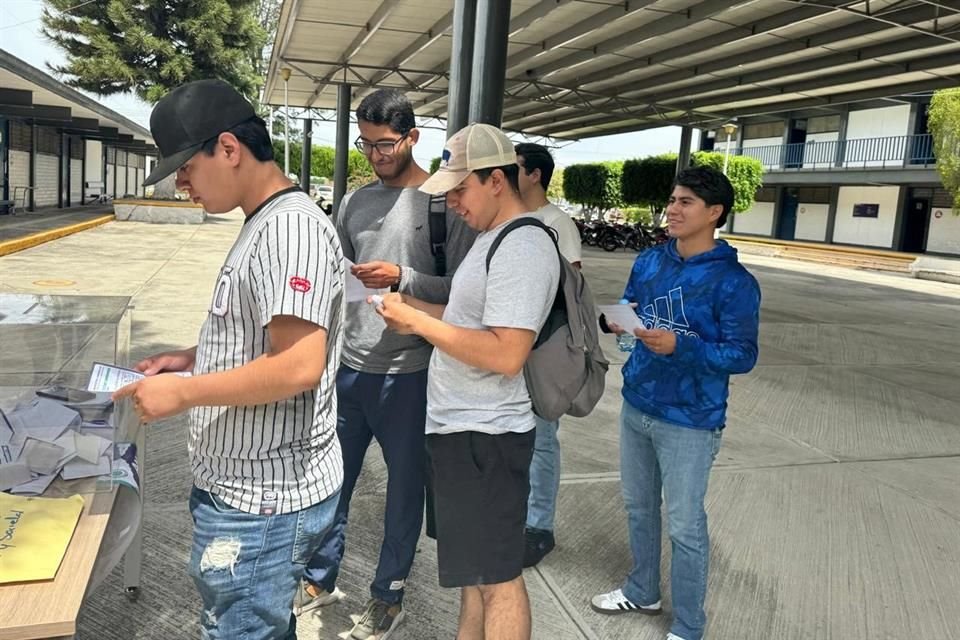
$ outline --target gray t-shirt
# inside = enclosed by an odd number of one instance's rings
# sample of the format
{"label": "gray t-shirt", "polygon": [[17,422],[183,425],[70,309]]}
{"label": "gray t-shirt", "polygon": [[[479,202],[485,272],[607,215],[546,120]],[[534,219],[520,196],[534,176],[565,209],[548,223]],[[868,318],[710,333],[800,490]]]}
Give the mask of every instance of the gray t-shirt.
{"label": "gray t-shirt", "polygon": [[[443,316],[444,321],[453,325],[475,329],[488,329],[492,327],[520,328],[540,332],[554,301],[559,281],[559,262],[555,245],[547,233],[537,227],[520,227],[506,236],[495,253],[487,274],[486,257],[491,244],[507,223],[479,235],[454,277],[450,297]],[[535,425],[531,404],[523,374],[511,377],[469,366],[436,348],[428,372],[427,434],[474,431],[491,434],[530,431]]]}
{"label": "gray t-shirt", "polygon": [[[379,182],[361,188],[347,195],[342,202],[335,224],[342,244],[344,256],[357,264],[375,261],[382,261],[402,265],[400,291],[425,301],[440,304],[447,303],[452,275],[466,254],[476,235],[453,210],[447,210],[446,221],[447,232],[446,253],[447,276],[440,277],[436,275],[434,258],[430,249],[430,232],[428,220],[429,196],[413,188],[388,187]],[[364,302],[347,302],[342,364],[366,373],[383,374],[410,373],[426,369],[429,363],[432,346],[418,336],[400,335],[388,329],[371,305]]]}

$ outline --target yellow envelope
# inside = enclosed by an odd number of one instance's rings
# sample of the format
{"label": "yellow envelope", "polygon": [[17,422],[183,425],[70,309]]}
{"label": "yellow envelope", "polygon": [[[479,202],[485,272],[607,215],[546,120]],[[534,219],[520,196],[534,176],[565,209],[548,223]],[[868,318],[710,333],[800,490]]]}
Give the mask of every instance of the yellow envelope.
{"label": "yellow envelope", "polygon": [[80,495],[63,498],[23,497],[0,493],[0,583],[46,580],[54,579],[67,549],[84,506],[84,500]]}

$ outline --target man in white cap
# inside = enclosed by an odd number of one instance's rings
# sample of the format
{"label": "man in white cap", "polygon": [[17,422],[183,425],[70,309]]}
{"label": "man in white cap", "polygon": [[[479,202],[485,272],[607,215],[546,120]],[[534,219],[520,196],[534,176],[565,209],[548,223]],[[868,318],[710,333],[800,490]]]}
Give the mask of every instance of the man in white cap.
{"label": "man in white cap", "polygon": [[530,609],[522,574],[530,460],[533,452],[535,419],[522,371],[535,340],[553,305],[560,277],[560,263],[555,242],[545,229],[521,226],[500,237],[513,220],[529,214],[519,192],[519,170],[512,141],[496,127],[473,123],[451,137],[443,151],[441,168],[419,188],[431,194],[447,193],[447,202],[479,235],[453,278],[448,304],[429,304],[403,294],[388,294],[378,309],[391,328],[402,334],[417,334],[435,346],[428,373],[427,438],[435,511],[440,585],[462,589],[458,639],[463,640],[527,640],[530,636]]}

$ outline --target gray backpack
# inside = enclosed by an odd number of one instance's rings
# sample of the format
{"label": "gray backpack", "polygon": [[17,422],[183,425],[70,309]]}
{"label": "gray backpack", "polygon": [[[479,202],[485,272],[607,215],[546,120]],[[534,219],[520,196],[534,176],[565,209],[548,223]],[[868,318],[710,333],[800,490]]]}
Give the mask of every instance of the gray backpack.
{"label": "gray backpack", "polygon": [[[599,343],[599,330],[593,297],[582,274],[561,255],[557,245],[557,252],[560,263],[560,282],[553,306],[535,342],[524,368],[524,375],[533,406],[534,413],[545,420],[552,421],[565,414],[580,417],[588,415],[603,395],[608,364]],[[501,242],[512,230],[525,226],[536,226],[548,233],[556,246],[555,231],[536,218],[522,217],[509,223],[493,242],[486,256],[486,267],[488,272],[494,255]]]}

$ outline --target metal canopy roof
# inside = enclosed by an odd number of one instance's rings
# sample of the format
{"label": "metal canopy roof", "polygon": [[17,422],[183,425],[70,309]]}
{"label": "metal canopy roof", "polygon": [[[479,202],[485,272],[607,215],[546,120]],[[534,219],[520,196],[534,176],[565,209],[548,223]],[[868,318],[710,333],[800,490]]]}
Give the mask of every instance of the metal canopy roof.
{"label": "metal canopy roof", "polygon": [[[512,0],[503,128],[529,134],[574,139],[653,128],[671,124],[713,127],[728,119],[810,109],[830,113],[847,103],[883,99],[960,85],[960,0],[749,0]],[[446,113],[454,0],[284,0],[264,96],[265,103],[284,105],[284,84],[279,72],[284,66],[293,70],[288,86],[290,107],[335,109],[337,83],[353,84],[353,108],[374,87],[399,87],[413,100],[418,116],[443,117]]]}
{"label": "metal canopy roof", "polygon": [[0,116],[5,115],[32,119],[42,124],[49,124],[86,138],[106,140],[109,144],[148,154],[156,154],[151,134],[148,130],[96,101],[58,81],[51,76],[5,51],[0,48]]}

